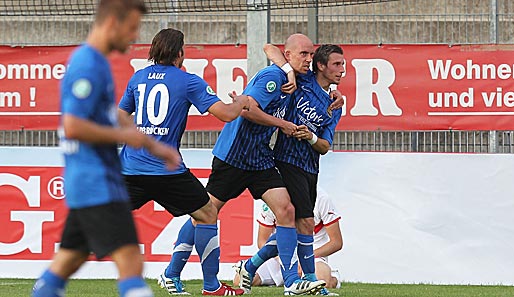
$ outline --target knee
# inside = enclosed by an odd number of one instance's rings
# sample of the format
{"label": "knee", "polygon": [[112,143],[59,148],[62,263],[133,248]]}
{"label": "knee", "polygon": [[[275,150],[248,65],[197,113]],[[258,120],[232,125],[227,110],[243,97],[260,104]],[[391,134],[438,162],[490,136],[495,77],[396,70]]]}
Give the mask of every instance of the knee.
{"label": "knee", "polygon": [[314,230],[314,219],[312,218],[298,218],[300,219],[296,219],[296,227],[298,231],[298,233],[303,234],[309,235],[313,234]]}
{"label": "knee", "polygon": [[271,210],[274,212],[277,219],[277,222],[281,225],[294,226],[295,222],[295,210],[293,205],[290,202],[278,210]]}
{"label": "knee", "polygon": [[217,208],[214,205],[210,200],[208,203],[207,203],[201,208],[192,213],[191,214],[191,215],[197,223],[202,224],[217,224],[218,212]]}

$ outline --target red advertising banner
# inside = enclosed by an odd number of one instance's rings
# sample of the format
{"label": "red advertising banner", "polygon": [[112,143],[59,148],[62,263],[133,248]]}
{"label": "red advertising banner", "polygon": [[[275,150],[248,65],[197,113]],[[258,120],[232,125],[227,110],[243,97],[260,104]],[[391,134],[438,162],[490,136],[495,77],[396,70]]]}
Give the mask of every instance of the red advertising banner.
{"label": "red advertising banner", "polygon": [[[76,46],[52,47],[14,47],[0,46],[0,130],[41,129],[56,129],[58,125],[60,112],[59,92],[59,83],[65,73],[67,60]],[[220,98],[229,101],[228,93],[235,89],[239,94],[246,85],[246,46],[186,46],[185,50],[187,58],[184,62],[184,69],[202,77],[220,94]],[[149,64],[147,60],[149,45],[134,45],[126,55],[115,53],[110,56],[111,65],[116,85],[116,98],[121,98],[127,83],[133,73]],[[200,115],[196,109],[192,108],[187,129],[191,130],[219,130],[224,125],[212,116],[206,115]]]}
{"label": "red advertising banner", "polygon": [[[0,260],[50,260],[57,249],[65,219],[68,210],[65,205],[64,181],[61,175],[62,167],[28,166],[0,166],[0,194],[3,206],[0,210],[0,242]],[[252,245],[253,241],[254,208],[252,196],[246,191],[240,197],[229,202],[219,214],[220,226],[220,238],[223,249],[220,261],[224,263],[233,263],[242,258],[240,247]],[[139,231],[139,240],[147,262],[169,262],[173,244],[172,239],[175,238],[183,222],[177,224],[171,215],[163,209],[154,209],[154,203],[147,203],[144,207],[134,212],[137,227]],[[209,177],[210,169],[191,169],[192,173],[200,179]],[[191,262],[199,262],[198,256],[192,256]]]}
{"label": "red advertising banner", "polygon": [[[458,46],[436,45],[343,45],[347,64],[347,72],[338,88],[347,97],[342,119],[336,129],[341,130],[514,130],[514,64],[510,61],[514,53],[514,45],[472,45]],[[0,47],[0,130],[15,129],[54,129],[58,126],[59,108],[59,82],[66,69],[66,60],[74,47]],[[197,74],[205,79],[225,102],[230,100],[226,94],[233,90],[240,93],[247,84],[246,67],[246,46],[222,45],[186,46],[185,70]],[[135,45],[127,55],[115,54],[110,57],[117,87],[117,98],[121,96],[128,80],[134,71],[147,65],[148,45]],[[201,115],[192,107],[188,123],[187,130],[220,130],[224,124],[210,115]]]}

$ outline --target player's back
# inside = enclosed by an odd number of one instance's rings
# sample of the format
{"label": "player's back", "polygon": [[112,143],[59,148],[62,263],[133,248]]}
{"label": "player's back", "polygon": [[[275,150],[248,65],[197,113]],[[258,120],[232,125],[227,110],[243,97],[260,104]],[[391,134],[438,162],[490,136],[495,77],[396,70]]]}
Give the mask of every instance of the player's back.
{"label": "player's back", "polygon": [[341,218],[341,216],[335,207],[328,193],[320,187],[317,187],[317,195],[314,210],[314,221],[315,225],[314,230],[314,247],[315,249],[327,243],[330,239],[328,235],[325,227],[337,223]]}
{"label": "player's back", "polygon": [[[103,204],[111,201],[126,200],[128,196],[120,172],[120,162],[115,144],[94,144],[65,138],[62,126],[59,132],[61,140],[60,144],[65,154],[65,169],[64,173],[67,205],[71,208],[78,208]],[[108,61],[100,52],[86,44],[76,49],[70,58],[68,69],[61,82],[61,106],[62,114],[72,116],[107,126],[117,126],[117,116],[114,98],[114,85]]]}
{"label": "player's back", "polygon": [[[232,122],[226,123],[213,149],[213,153],[216,157],[229,164],[235,167],[246,170],[262,170],[274,167],[272,152],[269,145],[271,137],[277,127],[259,125],[248,120],[240,116]],[[243,93],[250,96],[258,102],[260,108],[266,113],[281,118],[284,116],[287,103],[290,99],[290,95],[280,92],[280,87],[287,82],[287,78],[283,71],[275,65],[271,65],[258,72],[248,84]]]}
{"label": "player's back", "polygon": [[[202,113],[206,112],[212,104],[217,103],[219,99],[205,81],[196,75],[188,73],[174,66],[156,64],[147,67],[135,73],[129,82],[126,90],[121,100],[119,107],[129,113],[135,112],[134,119],[137,128],[142,132],[179,149],[182,136],[186,126],[189,109],[193,105]],[[166,169],[164,162],[143,149],[135,149],[124,145],[121,155],[124,174],[148,174],[152,175],[169,174],[176,174],[184,172],[186,168],[183,162],[178,169],[172,172]]]}

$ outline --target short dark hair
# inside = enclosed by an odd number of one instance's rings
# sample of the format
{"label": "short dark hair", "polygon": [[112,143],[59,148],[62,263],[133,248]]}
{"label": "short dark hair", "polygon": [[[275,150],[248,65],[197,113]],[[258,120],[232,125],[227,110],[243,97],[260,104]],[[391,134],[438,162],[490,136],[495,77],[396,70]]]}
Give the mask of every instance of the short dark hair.
{"label": "short dark hair", "polygon": [[341,47],[337,45],[329,44],[324,44],[319,47],[316,50],[313,56],[313,60],[312,64],[313,72],[318,72],[318,62],[322,65],[327,65],[330,54],[334,53],[343,54],[343,51]]}
{"label": "short dark hair", "polygon": [[95,19],[96,23],[102,23],[108,16],[113,15],[119,20],[124,20],[130,11],[137,10],[143,14],[147,13],[147,9],[143,1],[144,0],[100,0],[100,1],[97,7]]}
{"label": "short dark hair", "polygon": [[170,28],[166,29],[163,29],[154,36],[149,52],[149,56],[148,60],[152,61],[157,64],[168,65],[173,65],[175,61],[176,61],[180,54],[183,54],[184,39],[184,35],[181,31]]}

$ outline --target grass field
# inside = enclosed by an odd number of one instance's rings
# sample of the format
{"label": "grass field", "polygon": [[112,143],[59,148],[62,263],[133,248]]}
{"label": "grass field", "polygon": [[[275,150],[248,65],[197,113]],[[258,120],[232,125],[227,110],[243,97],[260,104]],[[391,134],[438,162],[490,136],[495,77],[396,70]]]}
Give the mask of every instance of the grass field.
{"label": "grass field", "polygon": [[[476,297],[510,297],[514,296],[514,287],[506,286],[456,286],[424,285],[395,285],[373,284],[351,283],[344,283],[340,289],[333,289],[330,291],[338,293],[342,296],[355,297],[461,297],[465,296]],[[94,297],[117,296],[116,282],[113,280],[72,280],[67,287],[67,297]],[[6,297],[29,296],[34,280],[24,279],[0,279],[0,297]],[[283,289],[274,287],[254,287],[251,296],[279,296],[283,294]],[[194,296],[201,296],[201,282],[197,280],[192,281],[185,281],[186,289]],[[147,282],[152,288],[156,297],[170,296],[167,292],[159,287],[154,279],[148,279]]]}

